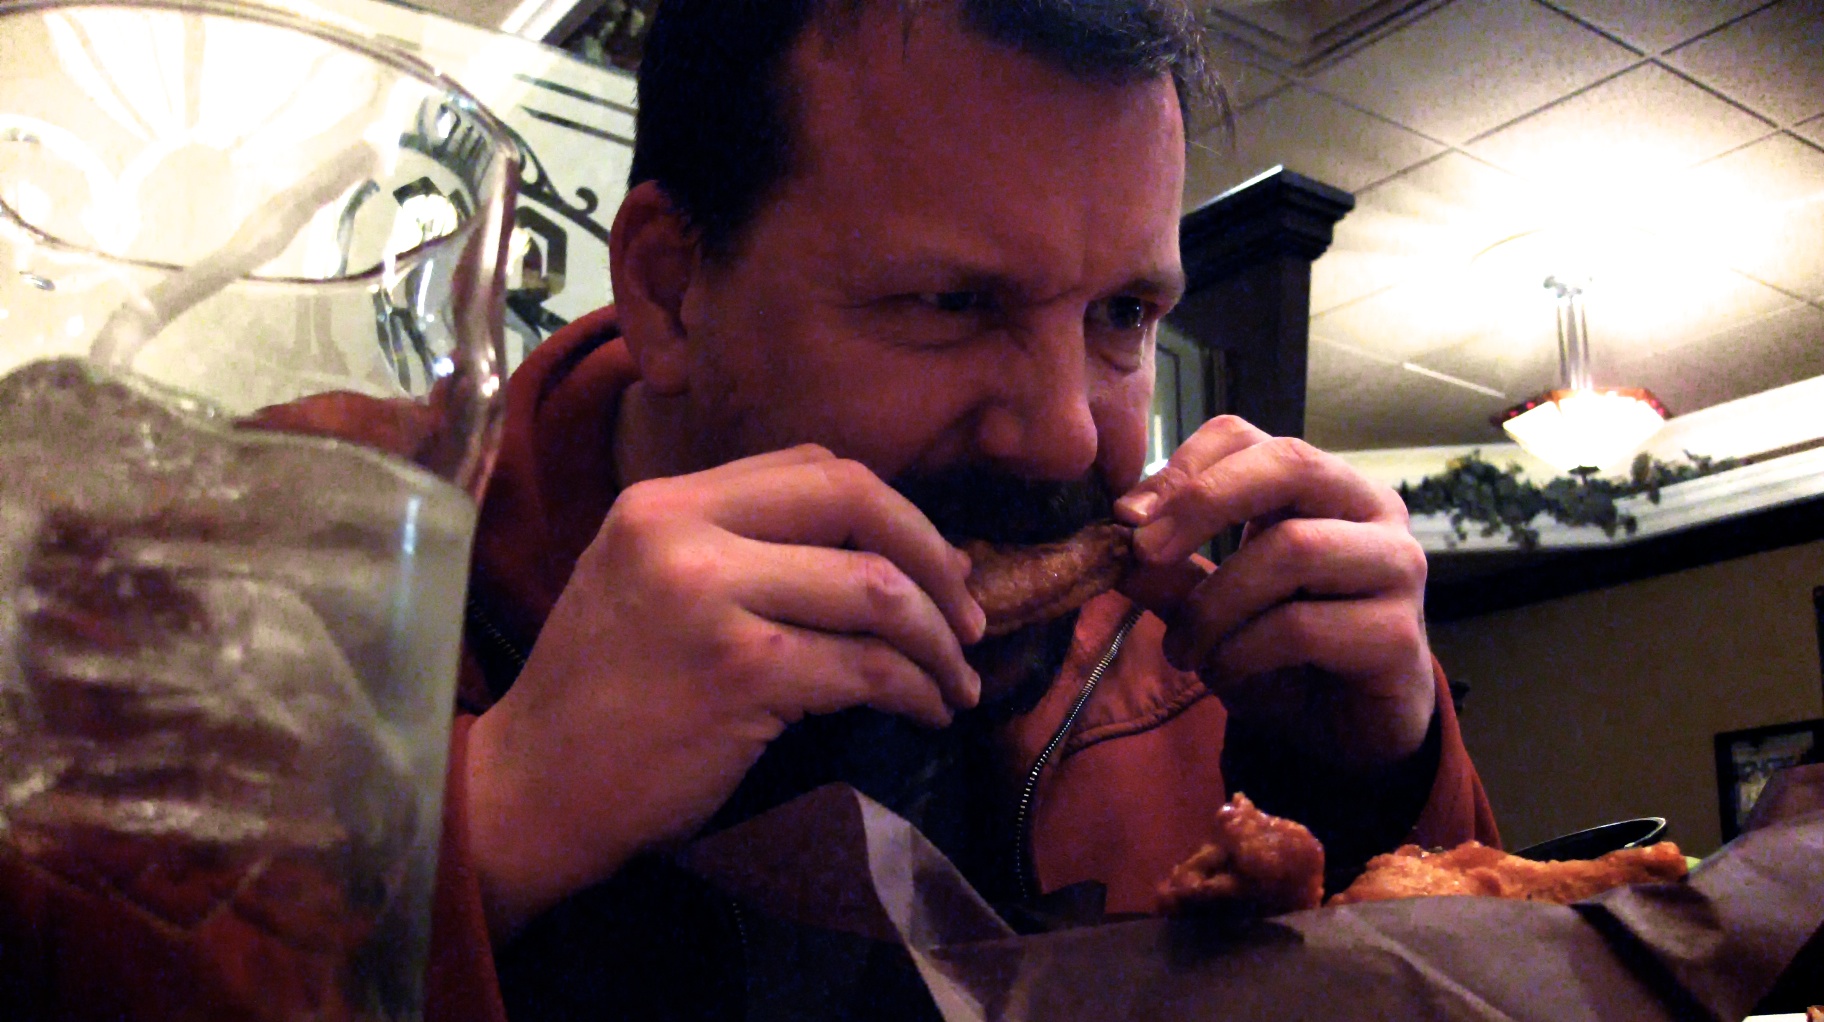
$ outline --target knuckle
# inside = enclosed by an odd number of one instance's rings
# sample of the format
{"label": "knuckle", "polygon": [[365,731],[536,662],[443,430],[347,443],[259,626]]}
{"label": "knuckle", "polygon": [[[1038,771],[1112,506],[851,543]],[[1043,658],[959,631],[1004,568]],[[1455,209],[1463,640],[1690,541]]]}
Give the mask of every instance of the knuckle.
{"label": "knuckle", "polygon": [[1389,615],[1389,620],[1384,626],[1388,640],[1394,647],[1404,650],[1418,647],[1424,642],[1423,631],[1418,614],[1402,607],[1399,612]]}
{"label": "knuckle", "polygon": [[868,691],[877,692],[895,687],[903,681],[906,661],[892,646],[881,640],[868,640],[863,642],[856,658],[856,674]]}
{"label": "knuckle", "polygon": [[1395,488],[1377,483],[1377,489],[1381,502],[1385,508],[1385,514],[1389,521],[1404,529],[1410,528],[1410,511],[1404,500]]}
{"label": "knuckle", "polygon": [[1280,626],[1287,645],[1297,650],[1307,650],[1314,646],[1321,633],[1321,625],[1318,605],[1310,602],[1299,601],[1282,605],[1280,612]]}
{"label": "knuckle", "polygon": [[775,665],[784,661],[791,655],[792,637],[782,626],[768,622],[757,622],[749,626],[721,630],[712,636],[710,646],[714,663],[730,682],[755,690],[761,688]]}
{"label": "knuckle", "polygon": [[1403,533],[1396,545],[1398,565],[1402,575],[1422,586],[1428,577],[1428,558],[1421,544],[1409,533]]}
{"label": "knuckle", "polygon": [[1310,471],[1319,465],[1328,455],[1304,440],[1293,437],[1278,437],[1265,442],[1273,457],[1293,473],[1302,473]]}
{"label": "knuckle", "polygon": [[820,465],[828,484],[835,493],[851,496],[861,493],[875,477],[872,472],[859,462],[849,459],[832,458]]}
{"label": "knuckle", "polygon": [[633,484],[617,496],[604,523],[602,532],[608,541],[624,548],[628,545],[643,545],[659,532],[676,523],[683,509],[675,487],[668,485],[670,480],[650,480]]}
{"label": "knuckle", "polygon": [[664,546],[655,554],[656,562],[654,572],[661,585],[683,604],[692,605],[713,599],[724,587],[724,567],[722,559],[711,550],[697,543],[673,543]]}
{"label": "knuckle", "polygon": [[1327,537],[1322,527],[1315,522],[1305,519],[1290,519],[1273,526],[1272,530],[1283,557],[1295,567],[1319,563],[1327,554]]}
{"label": "knuckle", "polygon": [[1186,467],[1182,455],[1175,455],[1170,461],[1151,477],[1145,481],[1143,488],[1157,495],[1161,502],[1168,502],[1177,494],[1195,485],[1197,477],[1192,470]]}
{"label": "knuckle", "polygon": [[1267,435],[1245,419],[1232,413],[1225,413],[1209,420],[1202,428],[1218,435],[1254,439],[1264,439]]}
{"label": "knuckle", "polygon": [[914,594],[915,586],[893,561],[879,554],[868,552],[857,552],[852,559],[854,583],[870,608],[878,614],[893,615],[901,613]]}

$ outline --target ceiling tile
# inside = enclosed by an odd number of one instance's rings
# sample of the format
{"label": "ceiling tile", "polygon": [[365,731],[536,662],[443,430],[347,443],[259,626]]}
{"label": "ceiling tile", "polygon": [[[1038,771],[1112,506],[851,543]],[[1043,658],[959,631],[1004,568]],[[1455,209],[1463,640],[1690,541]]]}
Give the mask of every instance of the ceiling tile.
{"label": "ceiling tile", "polygon": [[[1183,206],[1188,210],[1271,167],[1273,163],[1254,164],[1239,146],[1239,138],[1230,135],[1221,123],[1210,123],[1197,128],[1189,148]],[[1238,121],[1247,109],[1287,86],[1287,80],[1283,76],[1260,66],[1255,55],[1234,41],[1218,36],[1211,40],[1211,60],[1222,84],[1230,108]]]}
{"label": "ceiling tile", "polygon": [[1359,301],[1312,317],[1310,327],[1314,345],[1319,338],[1358,349],[1396,363],[1420,358],[1427,353],[1459,345],[1497,327],[1473,302],[1460,300],[1462,296],[1424,281],[1391,287]]}
{"label": "ceiling tile", "polygon": [[1507,126],[1469,145],[1470,152],[1541,184],[1575,193],[1588,202],[1599,196],[1636,194],[1643,185],[1770,133],[1770,125],[1671,72],[1654,65],[1643,65]]}
{"label": "ceiling tile", "polygon": [[1540,308],[1534,316],[1514,316],[1497,329],[1488,329],[1455,346],[1428,352],[1414,360],[1416,366],[1501,392],[1500,396],[1487,395],[1495,412],[1557,384],[1558,365],[1555,321],[1548,310]]}
{"label": "ceiling tile", "polygon": [[1218,133],[1190,143],[1186,158],[1186,175],[1183,193],[1183,209],[1187,211],[1197,208],[1222,193],[1273,167],[1272,163],[1251,163],[1246,155]]}
{"label": "ceiling tile", "polygon": [[1750,108],[1787,126],[1824,112],[1824,22],[1824,0],[1785,0],[1676,50],[1668,56],[1668,62]]}
{"label": "ceiling tile", "polygon": [[1824,115],[1796,126],[1791,130],[1797,135],[1820,147],[1824,147]]}
{"label": "ceiling tile", "polygon": [[1392,366],[1369,363],[1353,386],[1330,392],[1312,391],[1307,402],[1307,437],[1317,446],[1341,450],[1461,443],[1499,442],[1501,432],[1489,423],[1489,417],[1504,406],[1498,400]]}
{"label": "ceiling tile", "polygon": [[1312,79],[1315,85],[1406,127],[1444,141],[1459,144],[1624,68],[1637,59],[1634,53],[1533,0],[1459,0],[1343,59]]}
{"label": "ceiling tile", "polygon": [[1254,0],[1215,0],[1210,5],[1214,11],[1238,20],[1290,51],[1304,50],[1319,38],[1375,7],[1381,0],[1279,0],[1265,5]]}
{"label": "ceiling tile", "polygon": [[1280,165],[1352,193],[1440,153],[1444,147],[1374,116],[1349,107],[1300,86],[1293,86],[1264,99],[1237,117],[1236,153],[1228,159],[1234,166],[1236,180],[1246,180],[1245,171]]}
{"label": "ceiling tile", "polygon": [[1793,299],[1767,286],[1720,267],[1669,257],[1654,268],[1654,273],[1629,280],[1596,281],[1589,291],[1586,304],[1593,369],[1600,383],[1611,367],[1673,353],[1789,307]]}
{"label": "ceiling tile", "polygon": [[[1518,359],[1534,382],[1514,381],[1510,399],[1498,398],[1352,353],[1314,338],[1311,350],[1312,373],[1306,436],[1319,446],[1342,449],[1497,442],[1503,438],[1489,418],[1553,381],[1556,371],[1555,344],[1539,344]],[[1824,373],[1824,312],[1810,305],[1790,302],[1674,349],[1618,359],[1597,344],[1597,382],[1644,386],[1654,391],[1674,413],[1685,413]],[[1426,354],[1417,364],[1486,384],[1491,378],[1478,370],[1491,364],[1483,341]]]}
{"label": "ceiling tile", "polygon": [[1318,315],[1404,281],[1448,282],[1465,271],[1473,254],[1501,239],[1539,226],[1544,215],[1535,189],[1510,174],[1459,153],[1449,153],[1358,193],[1356,208],[1337,225],[1331,249],[1314,264],[1310,307]]}
{"label": "ceiling tile", "polygon": [[1710,162],[1681,175],[1669,190],[1658,231],[1685,248],[1806,298],[1824,294],[1824,151],[1789,135],[1779,134]]}
{"label": "ceiling tile", "polygon": [[1644,51],[1656,53],[1672,48],[1739,16],[1765,4],[1767,0],[1603,0],[1548,0],[1555,6],[1600,27]]}
{"label": "ceiling tile", "polygon": [[1283,86],[1287,80],[1284,76],[1263,65],[1258,53],[1226,37],[1216,36],[1209,41],[1209,53],[1211,64],[1219,77],[1232,107],[1239,109],[1244,108]]}
{"label": "ceiling tile", "polygon": [[1811,377],[1824,375],[1824,311],[1804,303],[1793,303],[1767,315],[1687,345],[1670,354],[1643,359],[1625,369],[1631,381],[1649,388],[1676,414],[1687,413]]}

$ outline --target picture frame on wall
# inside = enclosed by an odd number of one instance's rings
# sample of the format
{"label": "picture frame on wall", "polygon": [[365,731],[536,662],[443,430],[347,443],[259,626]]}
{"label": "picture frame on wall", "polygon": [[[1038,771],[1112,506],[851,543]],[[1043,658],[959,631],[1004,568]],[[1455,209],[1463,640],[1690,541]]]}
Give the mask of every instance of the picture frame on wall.
{"label": "picture frame on wall", "polygon": [[1739,835],[1757,799],[1774,773],[1788,767],[1824,761],[1824,718],[1717,733],[1713,739],[1722,837],[1725,843]]}

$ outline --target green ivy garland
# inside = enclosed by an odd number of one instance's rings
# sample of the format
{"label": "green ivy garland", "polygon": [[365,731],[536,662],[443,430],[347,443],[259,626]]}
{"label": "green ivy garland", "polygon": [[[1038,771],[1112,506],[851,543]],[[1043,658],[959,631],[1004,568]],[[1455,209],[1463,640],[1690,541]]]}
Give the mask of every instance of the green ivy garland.
{"label": "green ivy garland", "polygon": [[1479,450],[1448,462],[1445,472],[1424,478],[1415,485],[1402,484],[1398,490],[1412,514],[1447,514],[1457,539],[1468,539],[1467,523],[1478,523],[1480,536],[1489,537],[1506,529],[1508,540],[1526,551],[1538,547],[1539,531],[1531,524],[1541,513],[1564,525],[1599,527],[1612,539],[1619,533],[1634,535],[1639,521],[1618,509],[1617,500],[1642,494],[1657,505],[1662,487],[1730,469],[1743,463],[1738,459],[1715,459],[1686,453],[1686,462],[1663,462],[1644,453],[1636,456],[1627,479],[1602,478],[1594,469],[1580,469],[1539,486],[1523,478],[1517,463],[1501,468],[1483,459]]}

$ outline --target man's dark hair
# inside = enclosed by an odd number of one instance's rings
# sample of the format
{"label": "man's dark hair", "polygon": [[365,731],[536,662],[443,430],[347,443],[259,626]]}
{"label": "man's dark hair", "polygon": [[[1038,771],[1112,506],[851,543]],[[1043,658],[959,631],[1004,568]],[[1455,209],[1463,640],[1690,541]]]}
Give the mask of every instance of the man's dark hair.
{"label": "man's dark hair", "polygon": [[[711,257],[726,257],[769,193],[791,173],[794,142],[786,78],[788,53],[816,18],[833,15],[855,17],[871,3],[895,2],[907,18],[939,0],[660,0],[645,42],[639,70],[637,127],[629,187],[653,180],[662,187]],[[1187,120],[1205,108],[1224,114],[1222,94],[1207,59],[1203,35],[1190,0],[940,0],[955,11],[965,29],[1044,61],[1083,81],[1123,84],[1170,74]]]}

